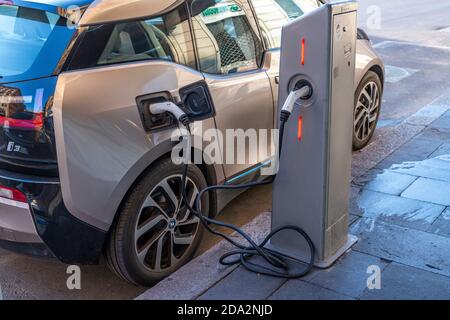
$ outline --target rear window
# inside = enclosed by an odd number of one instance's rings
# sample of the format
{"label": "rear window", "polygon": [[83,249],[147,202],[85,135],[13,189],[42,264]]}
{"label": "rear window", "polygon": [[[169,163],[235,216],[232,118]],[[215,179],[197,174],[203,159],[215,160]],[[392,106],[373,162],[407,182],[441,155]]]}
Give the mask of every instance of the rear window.
{"label": "rear window", "polygon": [[67,20],[53,13],[34,9],[10,5],[0,4],[0,82],[8,82],[24,80],[47,76],[52,74],[56,66],[75,31],[67,26]]}

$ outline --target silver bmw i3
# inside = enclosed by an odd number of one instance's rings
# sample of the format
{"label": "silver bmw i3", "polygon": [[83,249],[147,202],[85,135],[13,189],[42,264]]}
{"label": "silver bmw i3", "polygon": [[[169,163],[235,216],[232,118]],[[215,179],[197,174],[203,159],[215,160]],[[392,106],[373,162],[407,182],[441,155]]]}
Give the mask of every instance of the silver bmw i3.
{"label": "silver bmw i3", "polygon": [[[155,102],[172,101],[184,106],[189,116],[197,120],[203,130],[251,129],[266,130],[276,127],[281,28],[285,23],[321,6],[318,0],[58,0],[0,0],[0,246],[16,252],[57,259],[68,264],[96,264],[104,253],[111,269],[128,282],[149,286],[167,276],[192,258],[201,240],[203,230],[198,219],[180,204],[181,169],[170,157],[174,144],[172,134],[177,128],[177,121],[169,114],[152,115],[148,106]],[[372,137],[379,115],[384,82],[384,65],[374,51],[366,34],[361,29],[358,33],[353,145],[356,150],[364,147]],[[237,183],[259,178],[261,168],[267,159],[257,153],[255,163],[242,163],[205,161],[189,167],[186,190],[192,201],[208,185],[232,182]],[[211,193],[201,201],[203,211],[214,217],[237,194]],[[221,143],[222,152],[230,146]]]}

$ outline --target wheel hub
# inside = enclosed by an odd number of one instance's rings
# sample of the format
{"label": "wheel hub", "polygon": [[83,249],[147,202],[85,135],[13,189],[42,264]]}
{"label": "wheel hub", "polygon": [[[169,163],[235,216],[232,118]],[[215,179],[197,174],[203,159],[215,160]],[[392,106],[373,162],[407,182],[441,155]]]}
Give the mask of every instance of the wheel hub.
{"label": "wheel hub", "polygon": [[172,230],[175,229],[176,225],[176,221],[177,220],[173,219],[171,220],[170,220],[168,224],[168,228]]}
{"label": "wheel hub", "polygon": [[[135,246],[136,254],[140,264],[153,271],[160,272],[170,268],[174,266],[183,258],[196,237],[198,229],[201,221],[194,215],[181,203],[182,195],[180,189],[182,175],[173,175],[164,179],[150,192],[140,210],[135,227]],[[186,185],[186,202],[193,204],[199,191],[194,182],[189,178],[187,178]]]}

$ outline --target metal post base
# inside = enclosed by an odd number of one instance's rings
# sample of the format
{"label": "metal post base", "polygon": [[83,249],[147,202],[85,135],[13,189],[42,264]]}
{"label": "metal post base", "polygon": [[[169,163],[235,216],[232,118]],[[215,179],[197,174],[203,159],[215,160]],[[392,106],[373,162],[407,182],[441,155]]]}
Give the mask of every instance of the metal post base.
{"label": "metal post base", "polygon": [[[357,243],[358,239],[356,236],[349,234],[347,242],[333,255],[329,257],[325,260],[316,260],[314,264],[315,267],[321,269],[326,269],[332,266],[337,260]],[[310,257],[303,252],[292,252],[292,250],[287,250],[274,245],[270,241],[266,246],[267,248],[278,251],[282,253],[298,259],[306,263],[309,263]]]}

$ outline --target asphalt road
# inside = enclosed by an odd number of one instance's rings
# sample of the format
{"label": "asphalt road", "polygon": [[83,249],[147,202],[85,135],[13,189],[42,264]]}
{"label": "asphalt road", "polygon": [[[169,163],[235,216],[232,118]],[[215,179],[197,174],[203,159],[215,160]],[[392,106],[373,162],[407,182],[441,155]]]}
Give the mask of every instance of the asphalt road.
{"label": "asphalt road", "polygon": [[[390,0],[361,0],[360,5],[359,25],[369,33],[378,51],[385,61],[387,67],[388,75],[378,133],[390,126],[394,126],[410,115],[438,98],[450,89],[450,18],[450,1]],[[65,266],[59,263],[25,257],[0,250],[0,282],[4,299],[131,299],[142,293],[145,289],[130,285],[116,278],[104,264],[92,267],[82,267],[82,289],[69,291],[66,286],[67,275]],[[222,219],[241,225],[246,223],[261,212],[266,211],[270,208],[271,198],[270,188],[266,187],[250,191],[242,195],[226,208]],[[213,245],[218,240],[208,237],[202,246],[202,251]]]}

